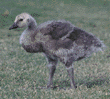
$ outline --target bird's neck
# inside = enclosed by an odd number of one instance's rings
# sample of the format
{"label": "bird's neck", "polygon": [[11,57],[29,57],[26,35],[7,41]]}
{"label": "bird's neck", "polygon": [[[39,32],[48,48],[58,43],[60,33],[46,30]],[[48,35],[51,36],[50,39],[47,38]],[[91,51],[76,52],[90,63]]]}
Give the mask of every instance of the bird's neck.
{"label": "bird's neck", "polygon": [[20,42],[19,40],[20,44],[28,45],[32,43],[31,38],[31,36],[34,32],[30,30],[26,29],[27,30],[24,30],[20,37]]}
{"label": "bird's neck", "polygon": [[37,24],[35,20],[33,18],[28,26],[28,30],[35,30],[37,26]]}
{"label": "bird's neck", "polygon": [[37,25],[37,24],[34,18],[32,18],[29,20],[30,22],[27,28],[28,29],[25,29],[21,35],[20,40],[20,44],[29,45],[33,43],[33,36],[35,32]]}

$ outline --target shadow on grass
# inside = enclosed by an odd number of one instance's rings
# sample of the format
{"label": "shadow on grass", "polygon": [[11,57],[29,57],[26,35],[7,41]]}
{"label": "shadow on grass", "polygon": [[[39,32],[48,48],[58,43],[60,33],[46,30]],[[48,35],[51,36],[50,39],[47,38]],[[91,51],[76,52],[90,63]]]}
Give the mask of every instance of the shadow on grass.
{"label": "shadow on grass", "polygon": [[109,79],[105,78],[103,79],[99,79],[87,82],[86,83],[87,88],[90,88],[94,86],[94,85],[98,85],[98,86],[102,85],[106,82],[107,83],[109,83]]}
{"label": "shadow on grass", "polygon": [[[109,84],[109,78],[105,77],[106,78],[101,78],[95,79],[91,81],[87,81],[81,80],[78,82],[76,82],[76,86],[78,83],[79,87],[80,85],[84,85],[88,87],[86,88],[90,88],[94,86],[95,85],[100,86],[104,84],[105,83]],[[65,89],[70,87],[70,80],[66,80],[68,81],[64,80],[62,81],[55,81],[54,84],[54,88],[53,89],[59,88],[60,89]],[[86,80],[87,80],[87,79],[86,78]]]}
{"label": "shadow on grass", "polygon": [[[83,80],[81,80],[79,81],[79,85],[85,84],[83,85],[87,86],[87,88],[90,88],[94,86],[95,85],[100,86],[104,84],[105,83],[109,83],[109,78],[107,77],[102,77],[98,78],[94,78],[96,79],[89,81],[91,80],[87,81],[87,79]],[[89,77],[89,79],[90,79],[90,78]]]}
{"label": "shadow on grass", "polygon": [[[87,88],[90,88],[94,86],[95,85],[100,86],[104,84],[105,83],[109,84],[109,78],[99,78],[101,79],[96,79],[92,81],[88,81],[80,80],[80,81],[76,83],[76,85],[79,84],[79,86],[82,85],[87,86]],[[65,90],[70,88],[70,80],[65,80],[61,81],[55,81],[53,85],[53,87],[50,87],[54,90],[58,88],[61,90],[62,89],[64,89]],[[37,89],[48,89],[46,87],[40,86],[42,87],[37,87]]]}
{"label": "shadow on grass", "polygon": [[54,88],[53,89],[59,88],[60,89],[67,89],[65,88],[70,87],[70,81],[68,80],[65,80],[61,81],[55,81],[54,84]]}

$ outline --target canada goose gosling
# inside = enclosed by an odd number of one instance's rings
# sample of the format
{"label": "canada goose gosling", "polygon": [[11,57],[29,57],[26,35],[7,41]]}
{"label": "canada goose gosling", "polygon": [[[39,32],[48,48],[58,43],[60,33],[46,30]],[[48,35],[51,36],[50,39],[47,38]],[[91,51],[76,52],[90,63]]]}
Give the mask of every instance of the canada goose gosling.
{"label": "canada goose gosling", "polygon": [[65,64],[68,74],[70,78],[71,85],[72,89],[73,87],[76,88],[75,82],[74,79],[74,75],[73,62],[76,61],[83,59],[90,56],[92,53],[103,50],[105,47],[105,46],[100,39],[99,39],[91,33],[89,33],[75,26],[69,22],[64,20],[60,20],[56,21],[55,20],[51,21],[48,21],[43,23],[37,27],[36,28],[37,24],[34,18],[30,15],[26,13],[19,14],[21,15],[16,16],[14,23],[9,29],[9,30],[17,28],[21,28],[26,27],[20,38],[20,43],[24,49],[28,52],[32,53],[43,52],[47,58],[49,71],[49,80],[47,86],[47,88],[49,88],[53,85],[52,82],[53,77],[55,72],[57,63],[58,63],[58,60]]}

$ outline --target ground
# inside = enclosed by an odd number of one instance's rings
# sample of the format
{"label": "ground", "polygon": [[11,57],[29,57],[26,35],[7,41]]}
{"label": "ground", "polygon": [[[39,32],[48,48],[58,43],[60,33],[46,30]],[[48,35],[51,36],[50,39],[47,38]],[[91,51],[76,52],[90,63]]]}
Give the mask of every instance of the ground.
{"label": "ground", "polygon": [[[99,0],[95,1],[89,0],[37,0],[16,0],[18,1],[13,0],[7,1],[9,0],[1,0],[0,7],[0,63],[0,99],[56,99],[60,99],[64,98],[69,99],[109,99],[110,97],[110,41],[110,24],[109,20],[110,12],[110,0]],[[39,86],[46,86],[49,73],[48,69],[45,65],[47,64],[45,57],[41,53],[37,54],[33,54],[25,52],[19,43],[19,38],[21,34],[24,29],[20,29],[14,30],[9,31],[8,29],[13,23],[16,15],[17,15],[23,12],[27,12],[33,16],[36,20],[38,24],[42,23],[49,20],[55,20],[64,19],[69,21],[74,24],[74,25],[92,33],[101,39],[105,44],[108,48],[103,52],[99,52],[86,59],[74,63],[75,75],[75,81],[78,87],[77,89],[68,89],[70,85],[69,80],[65,66],[61,63],[58,64],[56,72],[54,78],[54,85],[57,86],[55,89],[45,90],[47,89],[38,89]]]}

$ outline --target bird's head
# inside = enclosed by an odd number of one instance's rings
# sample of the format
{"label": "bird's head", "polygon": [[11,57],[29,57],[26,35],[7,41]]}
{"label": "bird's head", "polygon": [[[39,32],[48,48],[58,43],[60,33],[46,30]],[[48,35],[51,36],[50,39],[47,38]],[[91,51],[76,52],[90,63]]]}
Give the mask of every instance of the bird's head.
{"label": "bird's head", "polygon": [[19,15],[17,15],[13,24],[9,29],[9,30],[17,28],[21,28],[28,27],[30,23],[31,16],[27,13],[22,13]]}

